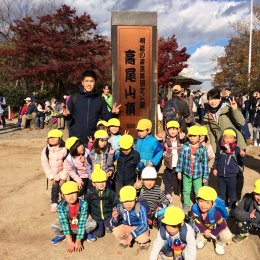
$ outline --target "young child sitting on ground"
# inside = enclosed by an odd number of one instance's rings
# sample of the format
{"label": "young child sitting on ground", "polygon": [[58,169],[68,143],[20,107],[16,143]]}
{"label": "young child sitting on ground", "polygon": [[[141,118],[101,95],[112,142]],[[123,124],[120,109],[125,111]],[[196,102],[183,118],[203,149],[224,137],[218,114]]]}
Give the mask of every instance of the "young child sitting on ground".
{"label": "young child sitting on ground", "polygon": [[249,232],[256,233],[260,234],[260,179],[257,179],[254,185],[254,189],[252,193],[248,194],[246,194],[242,200],[235,209],[234,214],[234,215],[237,220],[238,232],[239,232],[233,239],[234,243],[238,243],[248,238],[249,234]]}
{"label": "young child sitting on ground", "polygon": [[174,257],[174,259],[182,259],[183,256],[185,260],[196,260],[196,244],[194,231],[190,225],[184,222],[185,214],[181,208],[171,206],[166,208],[163,219],[158,232],[157,237],[153,244],[149,259],[152,260],[157,260],[160,253],[162,260],[165,256],[170,257]]}
{"label": "young child sitting on ground", "polygon": [[[216,207],[216,203],[217,195],[216,191],[212,188],[208,186],[204,186],[199,189],[197,196],[197,203],[193,204],[192,209],[192,215],[195,221],[195,225],[199,232],[197,235],[197,247],[200,249],[204,247],[208,239],[212,239],[216,241],[215,252],[219,255],[224,255],[225,251],[224,252],[224,247],[232,238],[232,234],[229,229],[220,209]],[[223,201],[223,207],[222,211],[225,211],[225,206]]]}
{"label": "young child sitting on ground", "polygon": [[[88,207],[87,202],[78,198],[78,193],[79,191],[77,183],[72,181],[68,181],[61,186],[61,190],[63,199],[58,206],[58,213],[59,221],[54,222],[52,225],[52,230],[58,235],[51,241],[54,245],[60,242],[66,238],[67,244],[67,251],[71,253],[74,252],[79,252],[83,250],[82,241],[85,237],[85,233],[87,234],[95,229],[97,224],[94,220],[87,220],[88,214]],[[76,241],[74,242],[71,235],[76,235]]]}
{"label": "young child sitting on ground", "polygon": [[104,236],[105,232],[111,233],[111,226],[112,210],[118,203],[116,196],[114,191],[110,189],[107,185],[107,176],[105,172],[99,168],[94,170],[92,174],[92,186],[88,188],[85,198],[87,200],[89,208],[89,212],[91,216],[97,223],[97,229],[94,230],[93,235],[92,241],[96,240],[96,236],[98,238]]}
{"label": "young child sitting on ground", "polygon": [[150,241],[149,237],[149,233],[147,221],[147,213],[145,207],[141,203],[136,201],[136,189],[132,186],[124,186],[120,191],[120,201],[121,203],[117,205],[116,209],[113,210],[112,217],[112,223],[114,227],[113,230],[113,234],[119,246],[125,248],[131,245],[132,240],[135,240],[139,245],[141,250],[144,249],[148,249]]}
{"label": "young child sitting on ground", "polygon": [[59,199],[60,185],[64,183],[66,179],[66,175],[63,170],[63,164],[65,159],[67,155],[67,149],[63,146],[66,146],[62,138],[63,134],[62,131],[54,129],[48,132],[48,136],[47,141],[48,145],[44,148],[41,154],[41,161],[42,167],[46,176],[48,180],[50,180],[52,185],[51,196],[51,212],[56,212],[58,204]]}

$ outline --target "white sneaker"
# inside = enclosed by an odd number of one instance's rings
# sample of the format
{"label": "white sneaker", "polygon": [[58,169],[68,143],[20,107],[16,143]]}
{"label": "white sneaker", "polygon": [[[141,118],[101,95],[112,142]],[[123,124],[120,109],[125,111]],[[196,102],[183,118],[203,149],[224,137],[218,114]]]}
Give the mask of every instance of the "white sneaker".
{"label": "white sneaker", "polygon": [[207,241],[206,239],[204,240],[199,239],[199,240],[196,241],[196,245],[198,249],[201,249],[206,245]]}
{"label": "white sneaker", "polygon": [[224,255],[225,253],[224,246],[223,246],[220,244],[216,244],[216,246],[215,250],[216,254],[220,255]]}
{"label": "white sneaker", "polygon": [[254,141],[254,146],[258,146],[258,145],[257,141]]}

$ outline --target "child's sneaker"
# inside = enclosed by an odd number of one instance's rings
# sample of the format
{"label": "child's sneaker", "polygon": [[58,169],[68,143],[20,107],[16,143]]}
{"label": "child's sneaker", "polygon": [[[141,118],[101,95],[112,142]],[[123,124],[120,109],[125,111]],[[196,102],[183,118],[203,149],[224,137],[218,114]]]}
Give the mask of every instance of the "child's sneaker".
{"label": "child's sneaker", "polygon": [[198,249],[201,249],[206,245],[207,241],[206,239],[197,239],[196,241],[196,245]]}
{"label": "child's sneaker", "polygon": [[105,228],[105,232],[108,233],[112,233],[112,230],[110,228],[106,227]]}
{"label": "child's sneaker", "polygon": [[216,254],[220,255],[224,255],[225,253],[224,246],[220,244],[216,243],[216,246],[215,250]]}
{"label": "child's sneaker", "polygon": [[66,236],[62,235],[58,235],[52,239],[51,242],[53,245],[56,245],[66,239]]}
{"label": "child's sneaker", "polygon": [[86,238],[87,242],[94,242],[98,239],[91,233],[90,233],[88,234],[87,235],[87,240]]}
{"label": "child's sneaker", "polygon": [[166,197],[170,203],[170,205],[173,201],[171,194],[167,194]]}
{"label": "child's sneaker", "polygon": [[56,203],[51,203],[51,212],[53,213],[57,212],[57,208],[58,204]]}
{"label": "child's sneaker", "polygon": [[236,236],[232,238],[232,241],[236,243],[239,243],[247,239],[248,239],[248,235],[246,234],[240,234],[236,235]]}

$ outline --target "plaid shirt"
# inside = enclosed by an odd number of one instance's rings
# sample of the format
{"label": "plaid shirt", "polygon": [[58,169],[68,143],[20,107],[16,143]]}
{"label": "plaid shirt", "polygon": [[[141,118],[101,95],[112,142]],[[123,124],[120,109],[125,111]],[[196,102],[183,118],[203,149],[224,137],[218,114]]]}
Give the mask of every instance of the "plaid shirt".
{"label": "plaid shirt", "polygon": [[196,150],[194,166],[194,171],[193,176],[191,174],[190,166],[191,158],[191,152],[190,143],[189,141],[184,144],[183,145],[181,151],[179,155],[178,162],[176,168],[176,173],[180,172],[185,175],[193,177],[193,179],[196,179],[202,177],[205,179],[209,179],[208,172],[208,155],[206,149],[203,145],[200,144],[197,150]]}
{"label": "plaid shirt", "polygon": [[[68,203],[64,200],[63,200],[59,203],[58,207],[58,211],[57,211],[59,219],[64,235],[70,235],[71,233],[69,221],[69,212]],[[79,204],[79,208],[78,212],[79,216],[78,227],[77,239],[83,239],[85,234],[85,227],[87,216],[88,210],[87,212],[88,205],[86,201],[79,199],[78,200]]]}

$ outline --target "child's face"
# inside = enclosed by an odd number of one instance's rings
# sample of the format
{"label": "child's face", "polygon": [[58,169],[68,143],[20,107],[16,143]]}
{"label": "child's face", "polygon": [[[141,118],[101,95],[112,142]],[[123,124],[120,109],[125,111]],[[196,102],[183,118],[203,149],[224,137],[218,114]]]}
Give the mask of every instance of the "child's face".
{"label": "child's face", "polygon": [[59,138],[55,137],[52,137],[48,139],[48,141],[49,145],[54,146],[58,145],[59,143]]}
{"label": "child's face", "polygon": [[236,140],[236,139],[233,135],[229,135],[227,133],[224,137],[224,142],[230,144],[235,142]]}
{"label": "child's face", "polygon": [[118,133],[119,129],[119,127],[117,126],[111,126],[109,129],[112,134],[114,135]]}
{"label": "child's face", "polygon": [[81,145],[77,147],[77,151],[78,155],[80,155],[84,154],[84,146],[82,143]]}
{"label": "child's face", "polygon": [[66,195],[63,194],[63,196],[65,200],[69,205],[73,205],[77,202],[78,198],[78,194],[77,192],[73,192],[75,193],[71,193]]}
{"label": "child's face", "polygon": [[130,153],[132,149],[132,147],[128,149],[121,149],[121,152],[126,155],[130,154]]}
{"label": "child's face", "polygon": [[82,83],[81,81],[83,87],[86,92],[90,92],[94,89],[95,83],[95,79],[91,77],[85,77],[82,81]]}
{"label": "child's face", "polygon": [[260,194],[254,193],[254,198],[258,205],[260,205]]}
{"label": "child's face", "polygon": [[201,143],[205,141],[205,139],[206,139],[204,135],[201,135],[199,138],[199,140]]}
{"label": "child's face", "polygon": [[180,227],[179,229],[179,225],[174,226],[168,225],[166,225],[166,229],[168,233],[172,236],[176,235],[179,231]]}
{"label": "child's face", "polygon": [[195,135],[197,136],[193,135],[189,135],[188,137],[191,144],[194,145],[198,143],[200,138],[200,136]]}
{"label": "child's face", "polygon": [[96,189],[100,190],[101,191],[105,190],[106,186],[106,182],[97,182],[93,183],[92,181],[93,186],[97,188]]}
{"label": "child's face", "polygon": [[138,130],[138,134],[139,138],[144,139],[147,135],[148,137],[148,134],[152,131],[148,129],[146,130]]}
{"label": "child's face", "polygon": [[107,127],[101,124],[97,126],[97,130],[103,130],[107,131]]}
{"label": "child's face", "polygon": [[127,211],[131,211],[134,207],[136,202],[134,199],[133,201],[129,201],[125,202],[122,203],[124,207]]}
{"label": "child's face", "polygon": [[109,140],[105,139],[99,139],[98,144],[101,149],[102,149],[107,145],[107,141]]}
{"label": "child's face", "polygon": [[208,200],[204,200],[200,198],[197,199],[198,206],[201,212],[204,213],[208,212],[212,207],[213,206],[213,202]]}
{"label": "child's face", "polygon": [[155,186],[156,180],[157,179],[142,179],[142,182],[145,187],[145,188],[150,189],[151,189]]}
{"label": "child's face", "polygon": [[177,137],[178,133],[178,129],[176,128],[172,128],[172,127],[168,129],[168,133],[170,137],[174,138]]}
{"label": "child's face", "polygon": [[214,108],[218,107],[219,103],[220,105],[221,99],[213,99],[209,98],[208,103],[212,108]]}

